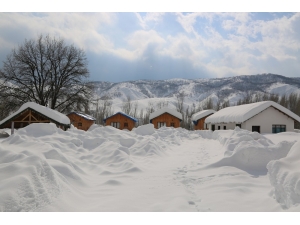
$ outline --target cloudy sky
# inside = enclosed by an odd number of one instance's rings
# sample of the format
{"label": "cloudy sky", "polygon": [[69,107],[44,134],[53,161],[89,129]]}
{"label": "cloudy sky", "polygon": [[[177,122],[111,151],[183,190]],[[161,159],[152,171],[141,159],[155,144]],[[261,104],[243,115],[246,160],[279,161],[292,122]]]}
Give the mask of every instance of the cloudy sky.
{"label": "cloudy sky", "polygon": [[273,73],[291,77],[300,77],[300,13],[237,13],[233,12],[225,13],[192,12],[190,13],[172,12],[146,13],[125,12],[93,13],[64,13],[60,12],[50,13],[38,13],[26,12],[20,13],[0,12],[0,66],[12,49],[23,43],[25,39],[35,38],[40,34],[49,35],[62,38],[80,48],[84,49],[89,62],[90,79],[93,80],[114,82],[140,79],[201,78],[207,78],[268,73]]}

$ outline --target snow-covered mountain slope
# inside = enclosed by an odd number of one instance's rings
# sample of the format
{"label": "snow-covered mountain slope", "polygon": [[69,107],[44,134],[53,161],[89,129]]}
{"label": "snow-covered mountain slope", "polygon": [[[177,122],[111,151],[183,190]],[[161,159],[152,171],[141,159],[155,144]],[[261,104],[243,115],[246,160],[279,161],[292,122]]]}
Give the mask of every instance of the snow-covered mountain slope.
{"label": "snow-covered mountain slope", "polygon": [[293,93],[300,94],[300,78],[292,78],[271,74],[264,74],[260,75],[245,75],[233,77],[209,79],[194,79],[196,80],[182,79],[156,80],[140,80],[116,83],[104,82],[94,82],[96,89],[97,98],[103,99],[105,98],[109,98],[113,100],[114,111],[119,111],[123,102],[127,99],[128,95],[133,102],[138,102],[139,108],[140,109],[147,107],[149,101],[155,105],[160,101],[168,102],[168,106],[172,108],[175,107],[176,99],[176,95],[179,93],[184,92],[186,96],[184,102],[185,107],[190,106],[194,103],[196,104],[205,100],[211,98],[213,102],[228,100],[230,104],[234,104],[239,100],[244,98],[248,93],[268,93],[277,94],[281,96]]}

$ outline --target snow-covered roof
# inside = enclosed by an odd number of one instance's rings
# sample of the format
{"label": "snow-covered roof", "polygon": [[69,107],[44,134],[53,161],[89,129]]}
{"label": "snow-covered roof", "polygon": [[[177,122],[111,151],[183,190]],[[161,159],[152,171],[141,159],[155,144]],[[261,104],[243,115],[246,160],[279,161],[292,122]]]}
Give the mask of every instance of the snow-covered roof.
{"label": "snow-covered roof", "polygon": [[83,118],[87,120],[95,121],[96,119],[93,117],[87,114],[80,112],[75,111],[68,114],[69,115],[73,113],[77,115],[82,117]]}
{"label": "snow-covered roof", "polygon": [[165,113],[168,113],[180,119],[181,121],[182,119],[182,114],[174,109],[166,108],[162,108],[150,114],[149,119],[152,120],[152,119],[157,117]]}
{"label": "snow-covered roof", "polygon": [[300,117],[286,108],[272,101],[262,101],[264,102],[260,102],[242,105],[229,107],[222,109],[219,111],[210,116],[205,119],[205,123],[242,123],[271,106],[279,110],[295,120],[299,122],[300,122]]}
{"label": "snow-covered roof", "polygon": [[203,110],[192,115],[192,121],[196,121],[211,114],[213,114],[217,111],[213,110],[209,109],[211,110]]}
{"label": "snow-covered roof", "polygon": [[134,122],[138,122],[138,120],[137,119],[126,114],[122,112],[118,112],[113,115],[102,120],[104,121],[102,122],[106,122],[107,119],[112,117],[118,114],[121,114],[130,119],[134,121]]}
{"label": "snow-covered roof", "polygon": [[51,119],[61,124],[68,125],[70,124],[70,122],[69,118],[65,115],[57,111],[52,109],[38,104],[33,102],[27,102],[21,106],[19,110],[10,115],[1,121],[0,124],[1,125],[3,124],[17,115],[28,108],[32,109],[37,112],[44,115],[50,119]]}

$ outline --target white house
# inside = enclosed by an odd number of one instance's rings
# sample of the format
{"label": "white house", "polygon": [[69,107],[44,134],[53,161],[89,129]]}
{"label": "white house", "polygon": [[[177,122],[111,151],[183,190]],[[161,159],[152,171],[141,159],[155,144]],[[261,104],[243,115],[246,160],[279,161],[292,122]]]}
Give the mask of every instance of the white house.
{"label": "white house", "polygon": [[260,133],[276,133],[288,131],[294,131],[294,121],[300,122],[300,117],[292,112],[286,108],[272,101],[264,101],[260,102],[236,106],[228,107],[221,110],[206,118],[205,121],[209,126],[209,130],[219,130],[234,129],[237,125],[243,129],[251,131],[256,131]]}

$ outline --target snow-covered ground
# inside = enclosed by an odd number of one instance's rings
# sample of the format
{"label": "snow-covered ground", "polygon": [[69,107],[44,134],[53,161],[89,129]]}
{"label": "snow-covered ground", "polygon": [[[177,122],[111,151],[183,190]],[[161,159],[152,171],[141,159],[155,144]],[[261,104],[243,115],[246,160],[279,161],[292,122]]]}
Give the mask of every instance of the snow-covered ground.
{"label": "snow-covered ground", "polygon": [[116,212],[159,212],[164,211],[179,212],[262,211],[300,211],[300,133],[258,134],[239,129],[214,131],[190,131],[180,128],[166,128],[154,129],[152,124],[142,126],[129,131],[122,131],[109,126],[101,127],[94,125],[86,132],[73,128],[64,132],[53,124],[33,124],[15,132],[15,135],[0,140],[0,211],[75,211]]}

